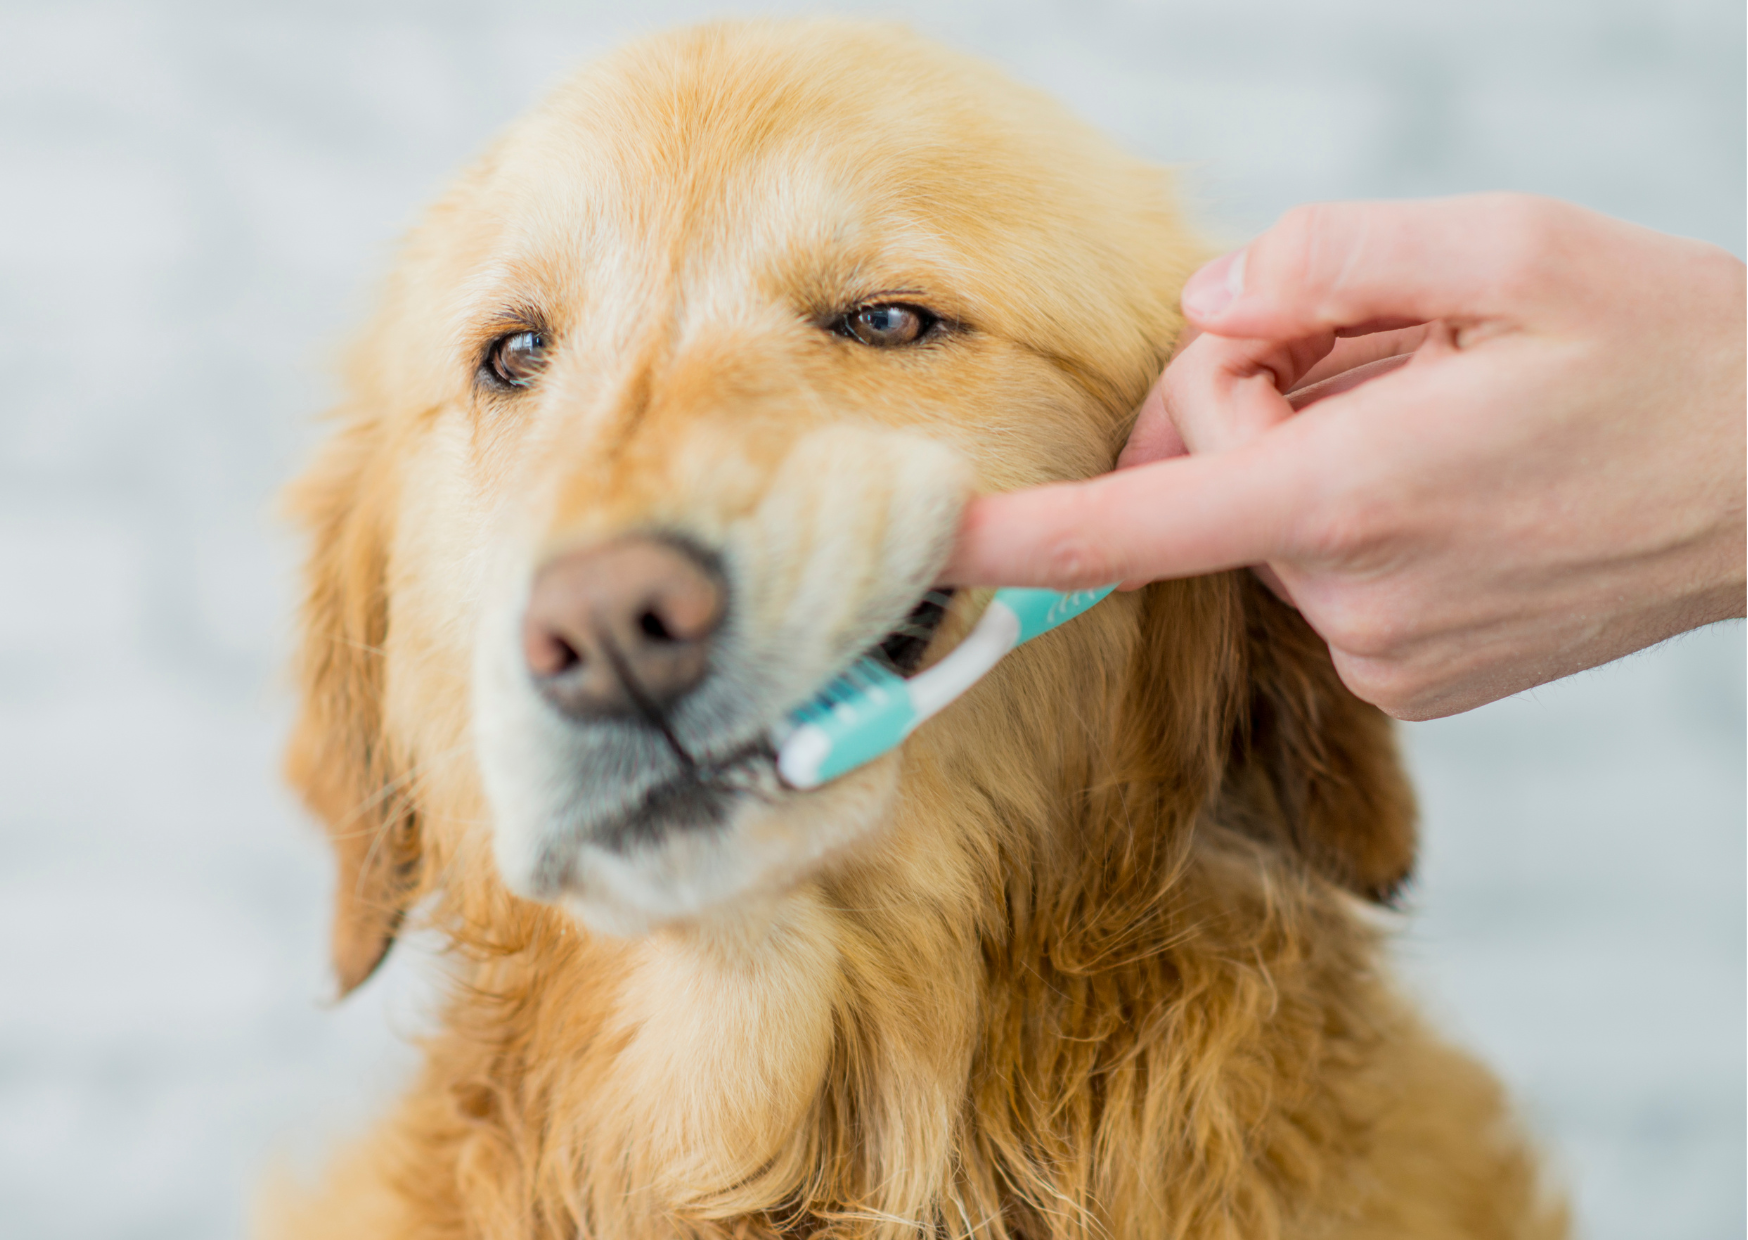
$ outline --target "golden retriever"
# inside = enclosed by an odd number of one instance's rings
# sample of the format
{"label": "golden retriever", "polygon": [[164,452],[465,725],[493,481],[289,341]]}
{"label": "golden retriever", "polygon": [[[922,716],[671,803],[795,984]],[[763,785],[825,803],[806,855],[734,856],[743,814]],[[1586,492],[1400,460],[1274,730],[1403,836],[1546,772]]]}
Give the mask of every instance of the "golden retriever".
{"label": "golden retriever", "polygon": [[892,755],[810,793],[776,781],[767,729],[863,652],[877,648],[907,670],[951,648],[989,595],[929,595],[968,495],[1102,472],[1178,334],[1177,289],[1206,253],[1176,213],[1167,179],[995,70],[889,27],[830,22],[712,25],[640,42],[583,71],[494,145],[411,235],[376,321],[355,347],[338,428],[292,497],[312,540],[290,777],[328,828],[339,864],[332,952],[343,991],[365,980],[412,909],[452,944],[452,990],[416,1085],[370,1137],[337,1158],[322,1189],[274,1210],[270,1231],[304,1237],[1010,1237],[1542,1237],[1565,1231],[1489,1074],[1432,1035],[1390,988],[1369,901],[1387,901],[1411,869],[1413,807],[1385,718],[1344,691],[1316,637],[1245,573],[1163,583],[1112,599],[1023,649]]}

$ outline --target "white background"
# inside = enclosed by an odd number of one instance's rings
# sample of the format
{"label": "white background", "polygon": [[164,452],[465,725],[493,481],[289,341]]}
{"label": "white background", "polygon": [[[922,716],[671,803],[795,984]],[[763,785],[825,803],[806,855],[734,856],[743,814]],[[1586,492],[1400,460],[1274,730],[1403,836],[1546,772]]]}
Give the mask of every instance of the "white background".
{"label": "white background", "polygon": [[[9,1237],[220,1237],[238,1233],[252,1184],[275,1155],[304,1161],[376,1109],[406,1076],[430,960],[403,945],[386,974],[341,1007],[327,1005],[323,934],[330,878],[322,846],[275,781],[294,548],[271,519],[271,496],[315,440],[311,418],[334,394],[327,363],[363,312],[392,240],[452,170],[571,64],[636,32],[720,11],[702,3],[302,4],[276,12],[233,4],[48,5],[0,2],[0,1232]],[[1402,973],[1438,1018],[1502,1070],[1574,1191],[1593,1237],[1739,1238],[1744,1232],[1744,672],[1742,628],[1733,624],[1471,715],[1406,731],[1426,807],[1425,865],[1400,942]],[[1183,166],[1198,218],[1236,240],[1299,200],[1505,188],[1542,191],[1742,253],[1744,220],[1743,12],[1739,3],[1650,0],[1045,3],[859,5],[1005,63],[1151,158]]]}

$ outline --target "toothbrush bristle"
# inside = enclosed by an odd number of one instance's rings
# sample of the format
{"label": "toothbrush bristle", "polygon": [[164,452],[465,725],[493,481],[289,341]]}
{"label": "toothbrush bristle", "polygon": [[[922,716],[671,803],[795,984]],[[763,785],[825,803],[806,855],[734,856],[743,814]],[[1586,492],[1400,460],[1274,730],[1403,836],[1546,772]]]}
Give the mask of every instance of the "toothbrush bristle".
{"label": "toothbrush bristle", "polygon": [[845,707],[853,709],[856,702],[867,695],[869,691],[890,682],[900,682],[901,678],[874,658],[865,656],[830,682],[804,706],[793,712],[793,718],[798,724],[815,721],[821,717],[833,714],[834,708]]}

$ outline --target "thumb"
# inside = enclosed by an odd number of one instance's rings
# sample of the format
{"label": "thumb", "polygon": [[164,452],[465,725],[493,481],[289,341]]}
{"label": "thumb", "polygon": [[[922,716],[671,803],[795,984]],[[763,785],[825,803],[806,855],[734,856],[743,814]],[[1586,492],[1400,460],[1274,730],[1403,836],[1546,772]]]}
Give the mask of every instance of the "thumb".
{"label": "thumb", "polygon": [[1203,330],[1223,336],[1271,340],[1297,339],[1321,332],[1373,331],[1439,319],[1496,319],[1521,314],[1537,297],[1536,270],[1561,250],[1560,237],[1582,212],[1563,203],[1516,194],[1490,194],[1420,201],[1335,203],[1296,207],[1244,249],[1222,257],[1198,271],[1185,285],[1181,302],[1187,317]]}

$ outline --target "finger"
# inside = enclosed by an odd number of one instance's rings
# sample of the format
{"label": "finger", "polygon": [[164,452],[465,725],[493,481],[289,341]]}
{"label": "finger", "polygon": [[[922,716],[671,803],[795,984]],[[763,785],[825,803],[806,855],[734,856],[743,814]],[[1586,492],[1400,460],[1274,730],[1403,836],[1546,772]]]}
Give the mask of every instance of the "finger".
{"label": "finger", "polygon": [[[1385,328],[1335,340],[1330,352],[1296,379],[1290,378],[1308,357],[1270,356],[1271,348],[1234,343],[1217,336],[1193,352],[1187,347],[1204,333],[1193,331],[1147,395],[1115,468],[1122,469],[1185,454],[1191,449],[1170,410],[1168,390],[1189,418],[1197,408],[1215,408],[1214,403],[1233,396],[1233,375],[1216,387],[1208,372],[1223,367],[1260,375],[1257,358],[1267,361],[1277,392],[1284,382],[1294,396],[1281,407],[1259,388],[1243,396],[1245,407],[1237,411],[1225,435],[1213,430],[1198,439],[1198,451],[1239,442],[1314,401],[1356,386],[1357,382],[1320,389],[1312,399],[1299,399],[1297,393],[1342,373],[1387,358],[1411,354],[1426,339],[1432,324],[1415,324],[1407,327]],[[1381,371],[1368,371],[1364,377],[1372,377]]]}
{"label": "finger", "polygon": [[1293,409],[1281,394],[1295,386],[1336,343],[1332,334],[1324,333],[1311,338],[1282,342],[1232,339],[1205,334],[1168,367],[1158,386],[1162,407],[1187,449],[1197,453],[1228,450],[1252,439],[1293,415]]}
{"label": "finger", "polygon": [[1409,202],[1335,203],[1296,208],[1243,250],[1221,258],[1192,276],[1181,297],[1185,314],[1204,330],[1234,337],[1286,339],[1378,322],[1511,318],[1536,306],[1556,282],[1550,279],[1569,230],[1589,215],[1567,205],[1523,195],[1496,194]]}
{"label": "finger", "polygon": [[1166,407],[1162,387],[1166,377],[1163,373],[1152,387],[1138,410],[1135,424],[1125,445],[1116,462],[1116,469],[1121,470],[1154,461],[1184,455],[1188,450]]}
{"label": "finger", "polygon": [[[1348,339],[1317,338],[1278,344],[1205,335],[1178,355],[1155,384],[1138,415],[1136,426],[1117,464],[1120,469],[1187,453],[1224,450],[1255,437],[1300,409],[1395,368],[1379,362],[1405,361],[1426,339],[1433,325],[1424,324]],[[1300,396],[1310,385],[1319,385],[1312,396]],[[1336,376],[1354,372],[1350,381],[1336,382]]]}
{"label": "finger", "polygon": [[1423,323],[1404,328],[1385,330],[1337,339],[1331,352],[1302,376],[1290,391],[1297,392],[1342,373],[1384,359],[1411,354],[1426,340],[1434,325]]}
{"label": "finger", "polygon": [[938,579],[945,585],[1024,585],[1073,590],[1118,581],[1140,581],[1189,576],[1276,559],[1305,486],[1304,456],[1289,427],[1256,443],[1229,452],[1159,461],[1088,480],[984,497],[968,505],[951,558]]}
{"label": "finger", "polygon": [[1302,385],[1287,395],[1286,401],[1295,412],[1301,411],[1318,402],[1354,389],[1365,383],[1390,373],[1409,363],[1414,357],[1410,355],[1386,357],[1347,370],[1314,383]]}
{"label": "finger", "polygon": [[[1183,454],[1188,450],[1164,407],[1161,391],[1162,373],[1160,379],[1156,379],[1137,411],[1136,420],[1123,450],[1119,455],[1115,468],[1122,469]],[[1168,359],[1166,369],[1203,333],[1193,325],[1186,325],[1176,341],[1172,358]]]}

